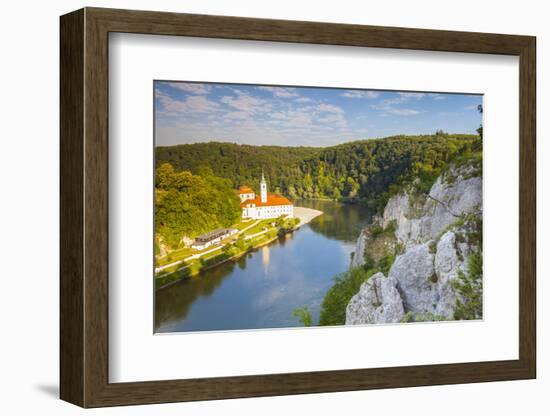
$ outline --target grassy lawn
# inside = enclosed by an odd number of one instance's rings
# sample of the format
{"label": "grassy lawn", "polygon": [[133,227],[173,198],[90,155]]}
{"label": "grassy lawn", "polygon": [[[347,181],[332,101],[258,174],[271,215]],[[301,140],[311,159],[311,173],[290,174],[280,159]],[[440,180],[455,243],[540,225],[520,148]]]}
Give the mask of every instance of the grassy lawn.
{"label": "grassy lawn", "polygon": [[175,261],[181,260],[191,255],[196,254],[199,250],[195,250],[190,247],[186,247],[174,250],[167,255],[161,258],[157,257],[157,262],[158,266],[162,266],[171,263]]}
{"label": "grassy lawn", "polygon": [[[168,255],[161,257],[156,256],[157,262],[157,268],[171,263],[180,261],[190,256],[204,252],[212,249],[216,246],[212,246],[202,250],[197,250],[190,247],[184,247],[171,251]],[[264,227],[268,226],[270,220],[263,220],[249,230],[245,231],[244,235],[250,235],[262,231]],[[240,231],[253,224],[254,224],[255,220],[245,220],[231,226],[230,228],[234,228]],[[222,241],[221,245],[233,240],[238,236],[232,236],[227,239]],[[217,252],[212,254],[212,256],[219,254]],[[177,268],[181,267],[180,263]]]}
{"label": "grassy lawn", "polygon": [[240,231],[248,226],[249,226],[255,222],[255,220],[244,220],[240,222],[231,226],[230,228],[234,228],[239,230]]}
{"label": "grassy lawn", "polygon": [[263,220],[253,227],[249,229],[244,232],[244,236],[247,236],[252,235],[258,233],[262,231],[266,228],[273,228],[269,225],[276,220],[271,219],[267,219],[269,220]]}

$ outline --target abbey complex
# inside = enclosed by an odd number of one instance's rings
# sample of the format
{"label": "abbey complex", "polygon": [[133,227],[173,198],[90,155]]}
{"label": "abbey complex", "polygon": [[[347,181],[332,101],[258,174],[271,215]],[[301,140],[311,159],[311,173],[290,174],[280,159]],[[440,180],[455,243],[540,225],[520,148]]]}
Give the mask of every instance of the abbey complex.
{"label": "abbey complex", "polygon": [[253,189],[247,186],[241,186],[238,191],[239,197],[241,201],[242,219],[264,219],[277,218],[281,216],[293,217],[293,204],[285,197],[267,192],[267,185],[263,173],[260,184],[260,196],[256,195]]}

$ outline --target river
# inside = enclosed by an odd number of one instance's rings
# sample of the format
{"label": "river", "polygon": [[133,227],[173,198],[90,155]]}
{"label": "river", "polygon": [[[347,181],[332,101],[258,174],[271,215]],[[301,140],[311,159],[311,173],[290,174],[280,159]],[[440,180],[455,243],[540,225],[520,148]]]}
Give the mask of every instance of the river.
{"label": "river", "polygon": [[308,200],[295,202],[296,206],[318,209],[324,213],[296,231],[248,254],[236,261],[226,263],[209,270],[198,276],[175,284],[155,292],[155,332],[169,332],[275,328],[301,326],[293,314],[293,308],[307,306],[312,314],[314,326],[318,323],[321,303],[327,290],[332,286],[332,277],[348,269],[355,243],[361,229],[369,220],[368,210],[362,205],[345,204],[329,201]]}

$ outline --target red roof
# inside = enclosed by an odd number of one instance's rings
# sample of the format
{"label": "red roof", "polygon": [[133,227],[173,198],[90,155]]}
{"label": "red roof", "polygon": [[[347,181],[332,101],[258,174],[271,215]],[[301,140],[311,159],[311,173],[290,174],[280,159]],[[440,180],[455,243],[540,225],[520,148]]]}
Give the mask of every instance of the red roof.
{"label": "red roof", "polygon": [[267,195],[267,202],[262,204],[260,195],[256,195],[256,198],[252,199],[248,199],[241,203],[241,208],[246,208],[248,204],[253,204],[256,206],[273,206],[288,205],[292,205],[291,201],[286,198],[282,196],[271,193]]}
{"label": "red roof", "polygon": [[243,194],[254,193],[254,190],[247,186],[241,186],[238,191],[240,193],[238,194]]}

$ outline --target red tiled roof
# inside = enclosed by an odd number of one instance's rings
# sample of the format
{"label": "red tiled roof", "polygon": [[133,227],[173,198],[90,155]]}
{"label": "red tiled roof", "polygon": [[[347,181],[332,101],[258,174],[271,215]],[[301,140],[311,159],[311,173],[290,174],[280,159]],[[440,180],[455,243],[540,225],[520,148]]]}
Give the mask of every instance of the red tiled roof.
{"label": "red tiled roof", "polygon": [[239,194],[243,194],[254,193],[254,190],[247,186],[241,186],[238,191]]}
{"label": "red tiled roof", "polygon": [[253,204],[256,206],[271,206],[290,205],[293,203],[286,198],[282,196],[270,193],[267,197],[267,202],[262,204],[260,195],[256,195],[256,198],[252,199],[248,199],[241,203],[241,208],[246,208],[248,204]]}

